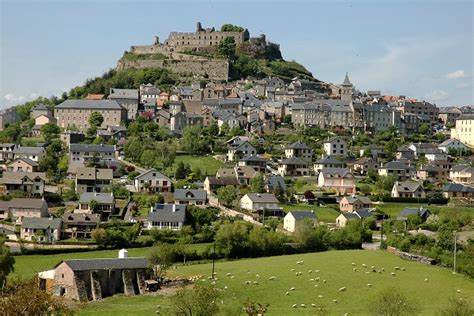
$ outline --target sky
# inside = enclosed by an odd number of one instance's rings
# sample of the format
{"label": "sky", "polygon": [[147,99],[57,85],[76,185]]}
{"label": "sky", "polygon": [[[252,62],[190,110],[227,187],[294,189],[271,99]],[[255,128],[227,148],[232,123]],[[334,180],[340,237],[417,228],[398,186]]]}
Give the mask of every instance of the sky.
{"label": "sky", "polygon": [[435,103],[439,106],[464,105],[474,104],[474,0],[437,1],[433,0],[313,1],[245,0],[233,1],[218,0],[204,1],[147,1],[97,0],[93,1],[61,0],[26,1],[22,0],[0,0],[1,21],[0,30],[0,109],[42,96],[58,95],[116,66],[116,62],[131,45],[151,44],[156,34],[163,42],[171,31],[194,31],[198,20],[205,27],[219,27],[223,24],[230,23],[246,27],[252,37],[265,33],[268,40],[280,44],[284,59],[300,62],[317,78],[326,82],[342,83],[346,72],[359,91],[378,90],[387,95],[404,95]]}

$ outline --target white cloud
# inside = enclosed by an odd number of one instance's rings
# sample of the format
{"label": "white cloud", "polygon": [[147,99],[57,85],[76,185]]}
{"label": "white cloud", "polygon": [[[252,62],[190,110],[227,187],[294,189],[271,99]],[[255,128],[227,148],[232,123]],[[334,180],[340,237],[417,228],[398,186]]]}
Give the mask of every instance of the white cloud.
{"label": "white cloud", "polygon": [[458,79],[466,77],[464,70],[459,70],[452,72],[445,75],[446,78],[449,79]]}
{"label": "white cloud", "polygon": [[446,100],[450,95],[449,93],[443,90],[434,90],[425,97],[431,101],[435,102],[438,101]]}
{"label": "white cloud", "polygon": [[464,88],[468,88],[470,86],[469,83],[458,83],[457,85],[456,83],[456,88],[462,89]]}
{"label": "white cloud", "polygon": [[15,96],[14,94],[10,93],[9,93],[5,95],[4,98],[10,105],[13,105],[18,103],[23,102],[27,99],[26,98],[25,96]]}

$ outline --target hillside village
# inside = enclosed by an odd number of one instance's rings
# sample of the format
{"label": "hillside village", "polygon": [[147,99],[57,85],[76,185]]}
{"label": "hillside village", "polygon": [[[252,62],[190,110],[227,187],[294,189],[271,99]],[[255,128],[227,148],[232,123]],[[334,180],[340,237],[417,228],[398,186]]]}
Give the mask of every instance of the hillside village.
{"label": "hillside village", "polygon": [[[204,29],[199,22],[195,33],[172,32],[165,42],[155,39],[153,45],[133,46],[119,62],[116,70],[56,98],[42,98],[0,112],[0,233],[5,235],[13,253],[58,253],[78,247],[109,249],[149,247],[157,243],[214,244],[205,254],[189,254],[188,260],[229,259],[344,249],[385,249],[404,257],[454,268],[460,273],[473,277],[474,219],[474,107],[446,107],[403,95],[387,95],[382,91],[360,91],[347,73],[341,75],[341,83],[326,83],[307,74],[293,77],[292,63],[279,77],[278,72],[247,75],[234,65],[246,54],[273,69],[275,60],[285,66],[279,45],[267,41],[264,35],[252,39],[247,29],[229,25],[221,30]],[[145,258],[130,258],[124,249],[116,259],[65,260],[38,275],[44,287],[57,295],[80,301],[98,300],[116,293],[139,294],[155,290],[155,282],[164,280],[149,275]],[[135,74],[144,80],[130,85],[106,86],[108,77]],[[246,231],[240,246],[226,244],[222,234],[240,226]],[[273,248],[259,248],[249,241],[250,231],[263,229]],[[172,81],[161,81],[149,74],[163,69]],[[459,251],[457,267],[452,258],[454,238]],[[313,234],[324,234],[326,242],[311,239]],[[100,89],[94,91],[94,83],[104,82]]]}

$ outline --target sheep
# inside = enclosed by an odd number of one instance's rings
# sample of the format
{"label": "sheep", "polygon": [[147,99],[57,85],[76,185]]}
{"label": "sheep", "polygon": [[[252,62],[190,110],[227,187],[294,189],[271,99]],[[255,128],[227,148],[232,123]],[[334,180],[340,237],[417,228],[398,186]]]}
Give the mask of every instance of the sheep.
{"label": "sheep", "polygon": [[356,272],[358,271],[357,268],[353,268],[353,271]]}
{"label": "sheep", "polygon": [[296,308],[297,306],[297,304],[293,304],[292,307],[292,308]]}
{"label": "sheep", "polygon": [[401,269],[397,266],[393,268],[396,270],[398,270]]}
{"label": "sheep", "polygon": [[339,291],[342,292],[346,291],[346,287],[343,287],[339,288]]}
{"label": "sheep", "polygon": [[260,278],[260,275],[258,274],[256,274],[256,278]]}
{"label": "sheep", "polygon": [[459,289],[458,288],[457,293],[461,293],[461,290]]}
{"label": "sheep", "polygon": [[235,277],[233,276],[229,277],[232,279]]}
{"label": "sheep", "polygon": [[425,278],[424,280],[425,282],[429,282],[428,278]]}
{"label": "sheep", "polygon": [[337,299],[333,299],[333,302],[337,304],[338,303]]}
{"label": "sheep", "polygon": [[156,308],[159,309],[161,308],[161,305],[157,305]]}
{"label": "sheep", "polygon": [[251,281],[247,280],[246,282],[245,280],[245,284],[251,284]]}
{"label": "sheep", "polygon": [[312,303],[311,305],[312,307],[316,307],[316,304]]}
{"label": "sheep", "polygon": [[406,271],[405,267],[402,267],[401,269],[402,271]]}
{"label": "sheep", "polygon": [[213,275],[217,275],[217,272],[213,272]]}
{"label": "sheep", "polygon": [[214,285],[217,283],[214,281],[212,281],[211,284]]}
{"label": "sheep", "polygon": [[291,271],[289,272],[292,272],[296,270],[293,268],[289,270]]}
{"label": "sheep", "polygon": [[301,305],[302,308],[305,308],[306,306],[303,302]]}
{"label": "sheep", "polygon": [[226,276],[231,276],[231,273],[229,272],[230,273],[226,273]]}
{"label": "sheep", "polygon": [[368,283],[370,284],[367,284],[368,287],[372,287],[372,284]]}
{"label": "sheep", "polygon": [[365,274],[370,274],[370,272],[368,271],[366,271]]}
{"label": "sheep", "polygon": [[381,271],[385,271],[383,267],[382,266]]}
{"label": "sheep", "polygon": [[308,274],[311,274],[313,271],[312,270],[308,270]]}
{"label": "sheep", "polygon": [[287,291],[285,294],[287,296],[291,293]]}
{"label": "sheep", "polygon": [[224,289],[228,289],[228,287],[226,286],[224,286]]}
{"label": "sheep", "polygon": [[258,285],[260,283],[257,281],[252,282],[256,285]]}
{"label": "sheep", "polygon": [[326,283],[326,280],[323,280],[323,283]]}
{"label": "sheep", "polygon": [[312,278],[308,280],[313,281],[314,281],[314,278]]}
{"label": "sheep", "polygon": [[371,269],[375,269],[375,265],[374,267],[372,264]]}
{"label": "sheep", "polygon": [[367,267],[367,265],[366,264],[362,264],[363,267]]}
{"label": "sheep", "polygon": [[352,266],[355,266],[357,264],[353,262],[352,261]]}
{"label": "sheep", "polygon": [[300,261],[298,261],[297,264],[303,264],[305,262],[302,260]]}
{"label": "sheep", "polygon": [[391,275],[393,276],[397,275],[393,272],[391,272]]}
{"label": "sheep", "polygon": [[274,280],[277,278],[275,276],[271,276],[270,275],[269,280]]}
{"label": "sheep", "polygon": [[319,270],[315,270],[315,273],[319,273],[321,271]]}
{"label": "sheep", "polygon": [[315,281],[319,281],[320,279],[320,277],[317,277],[315,280]]}
{"label": "sheep", "polygon": [[295,290],[295,287],[291,287],[290,290],[293,291]]}
{"label": "sheep", "polygon": [[323,298],[323,295],[318,295],[318,298]]}
{"label": "sheep", "polygon": [[317,288],[318,286],[318,284],[316,284],[313,286]]}
{"label": "sheep", "polygon": [[209,276],[208,279],[211,280],[212,278],[212,276]]}

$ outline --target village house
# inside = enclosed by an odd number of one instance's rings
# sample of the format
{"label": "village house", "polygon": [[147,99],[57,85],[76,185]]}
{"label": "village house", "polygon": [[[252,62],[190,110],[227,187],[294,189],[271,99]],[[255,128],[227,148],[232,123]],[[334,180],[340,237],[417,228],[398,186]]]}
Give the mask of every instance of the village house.
{"label": "village house", "polygon": [[13,143],[0,143],[0,162],[4,162],[15,159],[14,158],[14,150],[15,150],[17,145]]}
{"label": "village house", "polygon": [[406,208],[402,210],[399,214],[396,219],[400,221],[405,221],[407,220],[409,216],[418,216],[423,222],[427,220],[427,219],[431,214],[432,213],[428,210],[420,207],[421,208]]}
{"label": "village house", "polygon": [[348,195],[355,194],[355,178],[350,171],[346,168],[325,168],[319,173],[318,180],[318,185],[326,190],[331,190],[335,191],[337,195]]}
{"label": "village house", "polygon": [[46,152],[44,147],[30,147],[24,146],[26,147],[19,147],[21,146],[17,147],[13,150],[14,158],[15,159],[21,158],[25,158],[38,162],[46,156]]}
{"label": "village house", "polygon": [[422,184],[414,181],[395,181],[391,193],[391,197],[410,198],[425,198],[426,194]]}
{"label": "village house", "polygon": [[113,179],[113,169],[100,169],[91,167],[91,168],[83,167],[85,168],[77,168],[75,178],[75,189],[76,193],[81,194],[85,192],[103,192],[107,189],[111,188],[112,183]]}
{"label": "village house", "polygon": [[196,205],[205,205],[207,201],[207,194],[205,190],[197,189],[175,189],[174,194],[174,196],[175,204]]}
{"label": "village house", "polygon": [[464,152],[468,150],[468,147],[461,142],[460,140],[456,139],[447,139],[440,144],[438,145],[438,149],[445,153],[449,154],[450,150],[460,151],[460,152],[464,151]]}
{"label": "village house", "polygon": [[219,188],[227,186],[232,186],[236,188],[240,186],[240,184],[236,177],[228,177],[218,178],[220,177],[207,176],[204,182],[204,188],[209,195],[214,194],[216,193]]}
{"label": "village house", "polygon": [[290,158],[281,160],[278,166],[278,173],[282,176],[307,176],[310,174],[307,161],[300,160],[302,159],[295,157]]}
{"label": "village house", "polygon": [[135,177],[134,182],[134,188],[136,192],[171,192],[171,179],[164,175],[160,172],[155,169],[151,169],[141,173],[141,174]]}
{"label": "village house", "polygon": [[23,220],[21,225],[20,236],[22,240],[42,242],[54,242],[60,240],[61,224],[61,219],[49,217],[25,217]]}
{"label": "village house", "polygon": [[366,147],[367,148],[360,149],[359,154],[362,157],[366,157],[376,159],[381,158],[385,158],[385,152],[384,147],[379,145],[372,144]]}
{"label": "village house", "polygon": [[466,145],[474,148],[474,114],[462,114],[461,116],[457,117],[456,122],[455,128],[451,128],[451,137],[459,140]]}
{"label": "village house", "polygon": [[58,126],[64,129],[68,129],[75,126],[80,131],[85,131],[90,127],[89,120],[90,116],[93,112],[97,112],[101,113],[104,119],[100,127],[105,129],[108,126],[117,126],[127,121],[127,110],[114,100],[77,100],[69,99],[55,106],[55,116]]}
{"label": "village house", "polygon": [[408,165],[401,161],[390,161],[378,169],[378,174],[381,176],[394,176],[397,180],[401,181],[405,181],[410,179],[411,177],[411,171],[412,169]]}
{"label": "village house", "polygon": [[456,183],[450,183],[443,187],[443,197],[446,198],[473,198],[474,196],[474,187],[468,186],[462,184]]}
{"label": "village house", "polygon": [[151,207],[150,212],[148,216],[148,220],[147,229],[170,230],[181,230],[186,220],[186,205],[168,204],[157,204],[153,207]]}
{"label": "village house", "polygon": [[371,217],[372,215],[370,211],[366,209],[360,209],[353,212],[345,212],[340,214],[336,219],[336,227],[340,228],[344,228],[346,225],[348,221],[353,220],[363,220],[363,219]]}
{"label": "village house", "polygon": [[6,165],[6,171],[11,172],[37,172],[38,166],[39,166],[38,162],[32,160],[27,158],[19,158],[14,160]]}
{"label": "village house", "polygon": [[276,194],[277,191],[280,190],[280,193],[284,193],[288,190],[283,177],[279,175],[275,175],[271,174],[265,176],[265,189],[268,193],[272,193]]}
{"label": "village house", "polygon": [[335,156],[339,156],[346,157],[347,155],[347,143],[342,139],[338,137],[335,137],[328,140],[323,143],[323,148],[327,156],[333,155]]}
{"label": "village house", "polygon": [[30,116],[31,119],[35,119],[40,116],[42,115],[52,117],[53,115],[53,111],[51,107],[49,107],[42,103],[36,105],[31,109]]}
{"label": "village house", "polygon": [[193,113],[183,112],[179,112],[171,117],[170,122],[170,130],[176,134],[177,134],[181,135],[183,132],[185,128],[187,128],[197,126],[203,126],[203,118],[201,115]]}
{"label": "village house", "polygon": [[60,133],[60,139],[68,148],[70,145],[70,144],[83,142],[85,138],[85,134],[84,133],[73,131],[67,130],[65,131]]}
{"label": "village house", "polygon": [[114,140],[115,141],[119,144],[123,144],[125,141],[127,137],[127,128],[124,126],[108,126],[107,129],[97,131],[97,136],[100,137],[106,141]]}
{"label": "village house", "polygon": [[268,159],[263,158],[256,155],[249,155],[251,156],[246,156],[239,160],[238,165],[241,166],[247,166],[252,167],[255,171],[260,172],[265,172],[266,170],[266,166],[268,162]]}
{"label": "village house", "polygon": [[463,112],[459,109],[454,107],[455,108],[451,108],[443,107],[445,108],[440,108],[439,111],[438,117],[441,122],[446,126],[454,126],[456,122],[457,117],[459,117],[462,113]]}
{"label": "village house", "polygon": [[62,217],[62,224],[61,235],[63,239],[90,239],[92,230],[98,228],[101,220],[99,214],[73,213],[64,213]]}
{"label": "village house", "polygon": [[23,192],[30,196],[35,197],[39,197],[43,196],[44,192],[45,185],[46,179],[46,174],[42,172],[30,172],[22,171],[10,172],[6,171],[8,172],[3,172],[3,176],[0,179],[0,184],[3,189],[0,188],[0,193],[2,192],[5,194],[11,194],[15,192]]}
{"label": "village house", "polygon": [[474,184],[474,167],[467,164],[459,164],[457,165],[452,167],[449,174],[449,178],[452,182],[456,183],[465,184]]}
{"label": "village house", "polygon": [[233,138],[227,142],[228,146],[227,161],[238,161],[244,157],[258,154],[254,146],[251,145],[247,137],[242,137],[238,136]]}
{"label": "village house", "polygon": [[371,200],[367,197],[363,196],[344,196],[339,203],[340,211],[343,212],[353,212],[362,209],[367,209],[371,208],[373,204]]}
{"label": "village house", "polygon": [[312,211],[291,211],[286,214],[283,221],[284,223],[284,229],[288,231],[293,233],[297,230],[298,226],[298,224],[306,220],[310,222],[314,225],[318,224],[317,223],[316,214]]}
{"label": "village house", "polygon": [[330,156],[325,156],[315,161],[314,166],[314,172],[319,173],[322,169],[327,168],[341,168],[345,167],[345,163],[343,160],[337,159],[337,156],[332,155]]}
{"label": "village house", "polygon": [[97,301],[109,296],[119,293],[123,293],[128,296],[145,293],[145,281],[149,264],[145,258],[128,258],[128,253],[124,249],[119,252],[119,258],[89,259],[74,259],[64,260],[57,264],[53,270],[44,271],[39,273],[39,284],[41,289],[49,289],[55,295],[82,302],[86,302],[92,300]]}
{"label": "village house", "polygon": [[274,194],[268,193],[247,193],[240,199],[239,204],[241,208],[255,212],[261,212],[263,211],[268,212],[279,211],[281,210],[280,203]]}
{"label": "village house", "polygon": [[76,169],[85,166],[88,162],[92,162],[104,165],[108,167],[114,165],[116,162],[117,156],[116,145],[92,144],[74,144],[69,145],[69,162],[68,173],[76,173]]}
{"label": "village house", "polygon": [[432,152],[437,150],[438,149],[436,144],[432,143],[413,143],[408,146],[408,147],[411,151],[412,150],[416,158],[424,157],[426,153],[432,153]]}
{"label": "village house", "polygon": [[422,166],[420,169],[417,170],[417,179],[424,181],[428,181],[432,183],[436,183],[445,181],[448,177],[449,171],[440,167],[430,164]]}
{"label": "village house", "polygon": [[[111,215],[114,211],[115,207],[115,202],[113,193],[99,193],[95,192],[91,193],[89,192],[85,192],[80,195],[78,208],[73,213],[100,214],[102,221],[107,221]],[[92,209],[92,201],[96,201],[96,210]]]}
{"label": "village house", "polygon": [[110,88],[109,93],[108,99],[115,101],[122,107],[127,110],[127,120],[133,120],[137,117],[138,113],[139,101],[139,94],[138,89],[126,89]]}
{"label": "village house", "polygon": [[45,200],[41,199],[25,198],[15,198],[10,201],[8,201],[6,206],[7,208],[6,213],[4,209],[4,214],[8,214],[6,218],[10,218],[14,222],[17,224],[21,224],[24,218],[30,217],[28,218],[34,217],[39,218],[48,216],[48,206]]}
{"label": "village house", "polygon": [[352,164],[352,166],[351,170],[355,173],[362,175],[367,175],[370,169],[371,170],[377,170],[379,166],[379,164],[377,160],[373,158],[369,157],[361,157]]}
{"label": "village house", "polygon": [[306,144],[300,141],[298,141],[288,146],[285,150],[285,154],[286,158],[291,158],[295,157],[307,162],[312,162],[313,150],[306,145]]}

